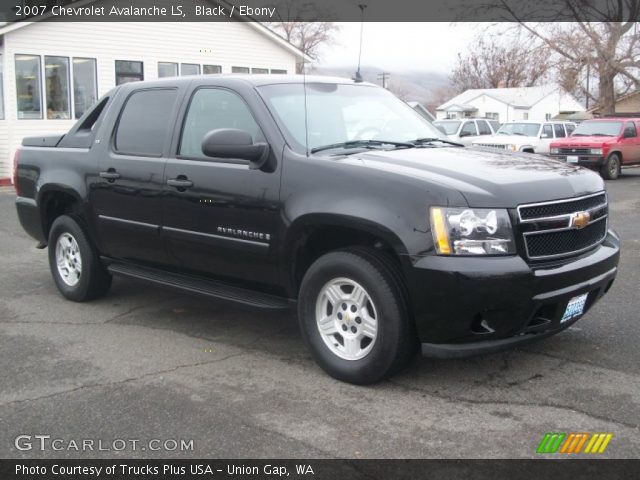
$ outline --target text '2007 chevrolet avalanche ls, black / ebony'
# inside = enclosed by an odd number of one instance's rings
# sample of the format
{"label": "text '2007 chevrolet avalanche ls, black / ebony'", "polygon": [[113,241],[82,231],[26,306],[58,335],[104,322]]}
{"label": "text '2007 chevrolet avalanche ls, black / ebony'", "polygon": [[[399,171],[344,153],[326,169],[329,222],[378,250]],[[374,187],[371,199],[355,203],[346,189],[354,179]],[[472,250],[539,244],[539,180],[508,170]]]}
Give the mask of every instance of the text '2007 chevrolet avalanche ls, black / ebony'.
{"label": "text '2007 chevrolet avalanche ls, black / ebony'", "polygon": [[323,77],[273,76],[206,76],[125,84],[109,92],[63,136],[25,139],[14,160],[18,215],[25,230],[49,251],[50,267],[57,287],[66,298],[82,302],[107,293],[113,273],[260,308],[285,310],[296,304],[301,332],[316,362],[333,377],[353,383],[373,383],[398,370],[420,347],[426,356],[449,357],[496,351],[560,332],[578,320],[611,287],[617,272],[620,240],[608,227],[608,196],[601,177],[585,169],[536,156],[461,148],[390,93],[373,85]]}

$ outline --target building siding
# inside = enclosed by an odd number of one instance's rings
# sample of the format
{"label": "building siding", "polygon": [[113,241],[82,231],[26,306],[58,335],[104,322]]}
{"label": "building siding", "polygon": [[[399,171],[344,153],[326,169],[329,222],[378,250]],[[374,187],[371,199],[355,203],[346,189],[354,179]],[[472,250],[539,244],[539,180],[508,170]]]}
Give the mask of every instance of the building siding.
{"label": "building siding", "polygon": [[144,80],[157,79],[157,62],[166,62],[220,65],[223,73],[231,73],[232,66],[255,68],[281,69],[295,74],[296,55],[258,31],[247,22],[229,22],[194,23],[128,22],[51,22],[35,24],[4,34],[4,78],[5,120],[0,120],[0,178],[10,176],[12,152],[20,145],[22,138],[28,136],[65,133],[76,120],[30,119],[17,119],[17,113],[14,59],[15,54],[24,54],[95,58],[97,62],[98,97],[102,95],[115,86],[115,60],[144,61]]}

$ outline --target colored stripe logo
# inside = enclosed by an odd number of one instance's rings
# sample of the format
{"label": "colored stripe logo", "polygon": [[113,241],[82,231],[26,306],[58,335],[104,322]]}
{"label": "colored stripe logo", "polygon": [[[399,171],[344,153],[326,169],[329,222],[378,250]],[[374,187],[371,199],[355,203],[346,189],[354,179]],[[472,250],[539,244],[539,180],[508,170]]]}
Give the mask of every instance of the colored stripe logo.
{"label": "colored stripe logo", "polygon": [[539,454],[553,454],[557,453],[564,454],[577,454],[581,453],[590,454],[602,454],[605,450],[613,437],[613,433],[571,433],[551,432],[545,434],[536,451]]}

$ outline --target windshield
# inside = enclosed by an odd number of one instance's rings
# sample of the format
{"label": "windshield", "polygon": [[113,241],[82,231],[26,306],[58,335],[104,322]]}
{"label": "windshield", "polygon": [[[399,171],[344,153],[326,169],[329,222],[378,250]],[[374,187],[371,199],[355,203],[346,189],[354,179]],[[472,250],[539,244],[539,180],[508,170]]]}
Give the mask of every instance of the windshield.
{"label": "windshield", "polygon": [[586,121],[577,126],[572,135],[573,136],[619,136],[623,122],[615,121]]}
{"label": "windshield", "polygon": [[369,140],[395,142],[407,142],[422,138],[448,139],[439,130],[429,123],[409,106],[385,90],[377,87],[362,85],[318,83],[306,83],[307,116],[305,122],[305,92],[302,84],[287,84],[267,85],[258,88],[272,113],[294,149],[303,152],[330,145],[361,140]]}
{"label": "windshield", "polygon": [[510,123],[502,125],[496,134],[511,135],[519,135],[531,137],[537,137],[540,128],[540,124],[536,123]]}
{"label": "windshield", "polygon": [[457,132],[461,122],[457,121],[436,121],[432,123],[437,127],[439,127],[448,135],[452,135]]}

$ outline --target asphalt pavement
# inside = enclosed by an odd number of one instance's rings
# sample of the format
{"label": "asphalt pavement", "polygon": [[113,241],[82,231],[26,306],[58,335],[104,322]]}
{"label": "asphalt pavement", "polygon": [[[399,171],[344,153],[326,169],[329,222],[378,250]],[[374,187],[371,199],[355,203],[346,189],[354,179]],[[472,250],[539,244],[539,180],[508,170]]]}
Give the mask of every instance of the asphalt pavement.
{"label": "asphalt pavement", "polygon": [[[294,315],[261,313],[117,278],[107,297],[84,305],[66,301],[58,294],[49,272],[45,250],[39,250],[17,223],[12,189],[0,191],[0,458],[184,457],[249,458],[281,457],[290,458],[487,458],[536,457],[535,450],[546,432],[613,432],[613,437],[602,458],[638,458],[640,444],[640,169],[629,169],[618,181],[608,182],[611,224],[622,236],[622,258],[618,277],[609,294],[576,324],[563,333],[514,351],[458,360],[416,359],[403,373],[370,388],[349,385],[331,379],[316,366],[303,346]],[[74,444],[93,440],[94,450],[77,451]]]}

